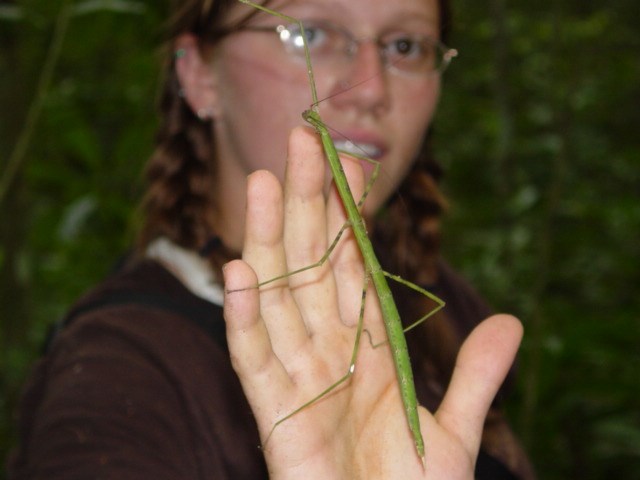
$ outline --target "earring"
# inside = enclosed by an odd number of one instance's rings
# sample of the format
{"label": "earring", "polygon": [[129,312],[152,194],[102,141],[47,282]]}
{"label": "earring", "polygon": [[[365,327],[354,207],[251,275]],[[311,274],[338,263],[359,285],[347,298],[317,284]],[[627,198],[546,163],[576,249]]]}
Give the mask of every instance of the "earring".
{"label": "earring", "polygon": [[186,53],[186,49],[182,48],[177,49],[174,54],[176,59],[179,59],[185,57],[187,52]]}
{"label": "earring", "polygon": [[212,119],[213,117],[214,112],[212,107],[202,107],[204,108],[199,108],[196,113],[196,114],[201,121],[208,121]]}

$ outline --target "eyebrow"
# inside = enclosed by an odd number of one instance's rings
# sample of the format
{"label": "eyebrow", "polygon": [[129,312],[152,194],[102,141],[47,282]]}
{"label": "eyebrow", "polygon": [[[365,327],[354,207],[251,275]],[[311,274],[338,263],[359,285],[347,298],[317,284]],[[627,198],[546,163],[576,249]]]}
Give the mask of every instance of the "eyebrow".
{"label": "eyebrow", "polygon": [[[349,22],[344,23],[344,16],[340,13],[347,13],[348,9],[344,8],[341,1],[313,0],[284,0],[280,2],[276,1],[270,8],[280,11],[289,7],[300,7],[301,11],[297,8],[292,12],[282,12],[303,21],[322,21],[346,28],[350,26]],[[439,17],[419,9],[408,7],[390,16],[386,16],[381,28],[382,32],[396,29],[400,31],[405,24],[409,28],[425,28],[429,30],[425,32],[415,32],[433,36],[440,36],[440,24]]]}

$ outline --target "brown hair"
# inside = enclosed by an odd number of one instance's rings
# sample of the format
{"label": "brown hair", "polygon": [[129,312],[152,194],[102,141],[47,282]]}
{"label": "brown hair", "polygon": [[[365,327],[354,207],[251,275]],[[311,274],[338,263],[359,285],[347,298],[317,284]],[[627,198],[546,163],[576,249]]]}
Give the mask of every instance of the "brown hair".
{"label": "brown hair", "polygon": [[[180,95],[180,87],[174,67],[174,56],[169,52],[165,66],[165,80],[160,99],[161,120],[157,136],[156,148],[147,166],[148,190],[143,202],[144,222],[139,238],[140,249],[159,236],[164,236],[180,246],[198,251],[207,256],[218,273],[222,264],[239,255],[221,244],[211,226],[217,213],[217,206],[211,191],[216,173],[215,140],[211,123],[198,118]],[[419,155],[396,195],[392,196],[371,226],[373,240],[385,268],[422,285],[435,284],[440,239],[439,220],[446,203],[437,186],[441,171],[431,152],[430,135],[426,134]],[[191,32],[203,42],[214,42],[251,18],[255,11],[233,26],[223,25],[226,13],[237,0],[191,0],[177,2],[169,27],[169,43],[181,33]],[[419,351],[416,362],[427,366],[429,376],[447,383],[458,346],[449,323],[442,314],[426,322],[418,333],[410,335],[410,344],[421,344],[411,348]],[[441,37],[445,40],[450,31],[450,12],[447,0],[439,0]],[[423,311],[433,307],[402,300],[401,304],[411,306],[410,311]]]}

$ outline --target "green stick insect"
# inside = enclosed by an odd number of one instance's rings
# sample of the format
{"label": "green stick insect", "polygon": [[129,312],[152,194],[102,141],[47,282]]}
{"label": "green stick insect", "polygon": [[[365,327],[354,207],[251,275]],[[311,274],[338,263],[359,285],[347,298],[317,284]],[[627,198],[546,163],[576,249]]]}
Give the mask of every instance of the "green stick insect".
{"label": "green stick insect", "polygon": [[[303,112],[302,116],[316,131],[320,135],[323,147],[334,181],[348,218],[327,251],[318,262],[295,271],[259,283],[258,288],[275,281],[322,265],[329,257],[346,229],[351,228],[364,261],[366,277],[355,342],[349,366],[345,375],[314,397],[275,423],[267,440],[278,425],[305,409],[348,380],[353,374],[363,328],[364,308],[364,294],[369,279],[373,282],[379,301],[387,335],[387,341],[390,345],[407,421],[414,440],[416,450],[424,464],[425,448],[419,422],[416,393],[407,345],[404,333],[429,318],[444,306],[444,302],[438,297],[419,286],[383,270],[376,256],[366,230],[364,220],[358,210],[376,179],[380,165],[378,161],[362,158],[373,163],[375,168],[365,188],[364,194],[357,204],[354,199],[343,170],[336,147],[327,127],[323,122],[318,111],[318,99],[306,34],[301,21],[248,0],[238,0],[244,4],[277,17],[297,26],[304,44],[304,53],[313,103],[309,109]],[[438,305],[432,310],[407,328],[403,328],[399,313],[390,290],[387,279],[391,279],[419,292],[434,301]],[[455,57],[455,49],[449,54]]]}

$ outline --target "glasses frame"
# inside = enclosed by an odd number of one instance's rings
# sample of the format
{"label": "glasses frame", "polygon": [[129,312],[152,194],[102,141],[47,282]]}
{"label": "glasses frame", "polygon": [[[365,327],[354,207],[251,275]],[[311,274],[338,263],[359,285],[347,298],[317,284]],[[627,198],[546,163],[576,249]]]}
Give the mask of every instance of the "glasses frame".
{"label": "glasses frame", "polygon": [[[385,68],[396,74],[406,76],[413,76],[437,74],[443,73],[448,67],[453,59],[459,54],[457,49],[448,47],[444,43],[429,36],[420,36],[421,40],[429,42],[434,48],[438,57],[437,68],[423,72],[406,70],[396,67],[394,62],[388,60],[385,50],[386,44],[382,42],[383,36],[364,38],[357,38],[351,31],[330,22],[313,21],[301,21],[303,29],[316,27],[328,29],[338,33],[346,39],[347,48],[344,54],[351,57],[356,56],[361,44],[371,42],[377,46],[380,58]],[[244,25],[237,28],[236,32],[244,31],[270,33],[275,33],[286,51],[290,51],[289,38],[292,30],[298,28],[298,23],[286,24],[272,26],[252,25]]]}

